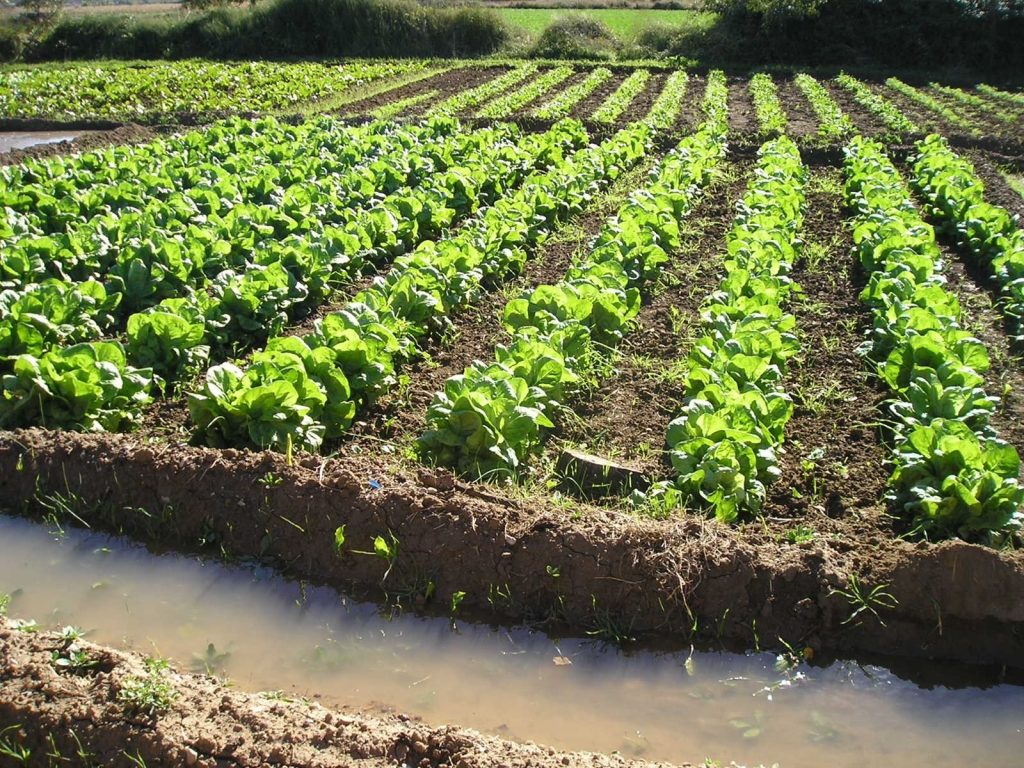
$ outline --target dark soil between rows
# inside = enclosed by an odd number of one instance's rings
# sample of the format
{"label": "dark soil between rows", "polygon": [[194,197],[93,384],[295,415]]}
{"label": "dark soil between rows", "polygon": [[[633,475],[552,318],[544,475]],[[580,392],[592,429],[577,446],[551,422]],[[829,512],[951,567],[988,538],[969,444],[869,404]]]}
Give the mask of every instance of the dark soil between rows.
{"label": "dark soil between rows", "polygon": [[[297,768],[329,768],[358,765],[373,768],[401,765],[431,768],[456,765],[471,768],[582,766],[597,768],[655,768],[666,765],[629,760],[617,755],[560,752],[530,743],[520,744],[452,726],[433,727],[402,714],[330,710],[315,702],[275,699],[256,693],[244,693],[211,677],[170,671],[167,678],[176,693],[168,709],[155,716],[127,710],[117,697],[126,685],[146,676],[143,656],[83,642],[79,645],[97,665],[83,675],[61,674],[53,665],[50,652],[61,643],[56,633],[33,634],[17,631],[12,623],[0,617],[0,730],[8,743],[32,750],[31,765],[85,764],[130,768],[137,765],[198,767],[287,765]],[[91,762],[74,762],[84,748]]]}
{"label": "dark soil between rows", "polygon": [[[346,115],[366,115],[383,106],[397,102],[416,95],[438,90],[437,101],[439,102],[454,94],[477,86],[504,72],[505,68],[487,68],[483,69],[462,67],[444,71],[434,75],[345,105],[340,111]],[[418,113],[417,104],[408,114],[413,115]],[[433,105],[423,105],[423,109]]]}
{"label": "dark soil between rows", "polygon": [[701,109],[707,83],[705,78],[694,76],[688,78],[687,92],[683,101],[681,110],[674,127],[680,133],[692,132],[706,118]]}
{"label": "dark soil between rows", "polygon": [[883,396],[856,350],[870,324],[870,312],[857,300],[864,280],[852,251],[852,238],[841,198],[841,173],[835,169],[816,169],[808,183],[805,220],[801,236],[805,244],[791,277],[802,287],[788,309],[796,316],[802,353],[791,362],[785,381],[795,407],[786,431],[786,442],[780,455],[781,478],[770,486],[765,511],[769,517],[780,518],[781,526],[800,524],[817,530],[823,518],[856,518],[873,522],[881,532],[893,533],[882,501],[888,475],[884,465],[886,453],[876,426],[882,416]]}
{"label": "dark soil between rows", "polygon": [[787,134],[796,139],[803,139],[817,135],[819,124],[818,120],[806,99],[789,78],[777,78],[776,82],[779,94],[779,98],[788,119]]}
{"label": "dark soil between rows", "polygon": [[728,115],[730,135],[735,136],[741,140],[745,139],[753,141],[759,136],[760,130],[751,96],[749,92],[748,81],[744,79],[731,79],[728,88]]}
{"label": "dark soil between rows", "polygon": [[601,456],[623,462],[653,479],[667,479],[670,473],[664,453],[667,427],[683,403],[685,384],[672,370],[684,361],[699,330],[699,310],[706,296],[718,287],[725,235],[732,223],[736,202],[741,198],[751,167],[750,163],[732,163],[730,180],[720,178],[706,190],[683,227],[682,243],[666,270],[667,277],[654,296],[645,302],[637,319],[637,328],[623,339],[612,375],[605,377],[595,391],[582,394],[569,402],[577,418],[562,417],[550,451],[557,454],[561,446],[570,445]]}
{"label": "dark soil between rows", "polygon": [[605,101],[622,83],[628,75],[623,73],[612,73],[614,74],[603,83],[584,99],[579,102],[570,113],[570,116],[582,120],[589,120],[596,109],[600,107]]}
{"label": "dark soil between rows", "polygon": [[663,90],[669,75],[664,72],[652,71],[645,88],[638,94],[620,116],[617,123],[627,123],[645,119],[649,113],[651,108]]}
{"label": "dark soil between rows", "polygon": [[[139,144],[155,140],[160,134],[151,128],[134,124],[128,124],[100,130],[88,129],[73,140],[35,145],[24,149],[16,149],[0,154],[0,165],[14,165],[30,160],[40,160],[61,155],[78,154],[113,145]],[[15,130],[23,131],[38,130],[42,131],[63,130],[75,131],[74,124],[56,124],[46,121],[29,121],[33,128],[20,128]],[[46,127],[39,127],[36,122],[40,122]]]}

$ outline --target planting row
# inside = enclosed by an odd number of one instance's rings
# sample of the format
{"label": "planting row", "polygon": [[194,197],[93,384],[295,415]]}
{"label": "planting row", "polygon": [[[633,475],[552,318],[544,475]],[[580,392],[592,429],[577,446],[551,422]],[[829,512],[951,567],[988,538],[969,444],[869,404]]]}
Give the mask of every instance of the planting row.
{"label": "planting row", "polygon": [[915,209],[900,174],[877,143],[857,137],[846,149],[846,201],[855,210],[854,242],[862,266],[869,279],[861,298],[873,311],[872,333],[861,350],[892,395],[886,413],[891,435],[893,471],[889,479],[889,497],[910,532],[936,538],[954,535],[969,539],[992,541],[1020,527],[1024,491],[1017,482],[1021,464],[1016,449],[999,439],[989,420],[999,401],[983,389],[989,360],[985,346],[962,326],[960,304],[946,285],[941,255],[932,229]]}
{"label": "planting row", "polygon": [[795,318],[783,309],[794,287],[789,275],[798,254],[805,201],[804,190],[807,173],[795,143],[783,136],[762,146],[758,164],[727,238],[721,287],[707,298],[701,313],[701,335],[694,344],[687,361],[684,403],[679,416],[668,425],[667,440],[670,461],[677,475],[674,483],[659,483],[641,499],[662,509],[685,505],[709,508],[720,521],[732,522],[743,514],[758,513],[766,497],[765,485],[779,475],[777,453],[793,408],[782,384],[789,359],[799,351]]}

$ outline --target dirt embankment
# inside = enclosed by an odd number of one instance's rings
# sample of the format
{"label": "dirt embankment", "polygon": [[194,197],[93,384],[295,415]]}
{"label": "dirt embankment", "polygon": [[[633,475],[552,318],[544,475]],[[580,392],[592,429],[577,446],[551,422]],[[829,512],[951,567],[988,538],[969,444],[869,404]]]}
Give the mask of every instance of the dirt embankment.
{"label": "dirt embankment", "polygon": [[[467,484],[442,471],[385,464],[381,459],[301,457],[290,467],[283,456],[173,444],[148,445],[128,436],[99,436],[26,430],[0,434],[0,507],[37,514],[66,509],[68,520],[184,549],[196,549],[201,541],[234,554],[265,558],[291,575],[360,592],[384,592],[409,604],[442,610],[455,592],[466,592],[463,606],[488,617],[520,621],[546,620],[574,630],[624,635],[652,634],[687,640],[704,638],[770,647],[779,639],[816,649],[944,658],[1022,667],[1024,638],[1024,556],[958,542],[914,544],[894,539],[871,522],[852,517],[822,523],[818,539],[794,545],[754,523],[737,529],[689,515],[660,523],[597,507],[512,498],[489,486]],[[377,536],[398,544],[395,562],[370,554]],[[881,585],[897,604],[892,608],[873,602],[869,590]],[[345,546],[335,552],[335,530],[344,525]]]}
{"label": "dirt embankment", "polygon": [[[0,130],[8,130],[20,132],[35,131],[67,130],[73,132],[77,130],[85,131],[72,140],[39,144],[22,149],[14,149],[0,153],[0,165],[14,165],[30,160],[44,159],[61,155],[82,153],[112,145],[137,144],[148,142],[157,138],[159,134],[152,129],[136,124],[121,125],[106,123],[83,123],[84,128],[77,128],[75,123],[56,123],[48,121],[8,121],[0,121]],[[18,125],[26,126],[21,128],[13,127]]]}
{"label": "dirt embankment", "polygon": [[[63,645],[57,633],[32,634],[16,630],[13,623],[0,618],[0,731],[7,743],[29,751],[28,765],[177,766],[294,766],[322,768],[337,766],[394,766],[488,768],[587,766],[591,768],[659,768],[654,764],[589,753],[564,753],[530,743],[518,744],[457,727],[432,727],[402,715],[333,711],[311,702],[279,699],[271,695],[240,692],[210,677],[166,671],[152,675],[139,654],[123,652],[81,641],[76,644],[92,664],[78,672],[58,671],[50,655]],[[123,693],[145,680],[170,685],[169,707],[154,714],[126,705]]]}

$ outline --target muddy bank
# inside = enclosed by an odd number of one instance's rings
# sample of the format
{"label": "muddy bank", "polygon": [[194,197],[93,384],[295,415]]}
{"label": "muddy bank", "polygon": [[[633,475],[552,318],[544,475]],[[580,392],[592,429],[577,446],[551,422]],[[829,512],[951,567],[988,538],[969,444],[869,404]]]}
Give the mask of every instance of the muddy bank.
{"label": "muddy bank", "polygon": [[[60,155],[77,154],[112,145],[144,143],[155,139],[160,135],[152,129],[136,124],[120,125],[102,123],[103,129],[92,128],[84,129],[78,128],[78,123],[52,123],[48,121],[16,121],[33,126],[24,128],[4,127],[0,124],[0,129],[25,133],[31,131],[66,131],[73,134],[85,130],[72,140],[38,144],[21,149],[15,149],[5,152],[0,152],[0,165],[12,165],[35,159],[43,159]],[[0,123],[7,124],[16,122],[8,120]],[[35,126],[40,122],[47,127]]]}
{"label": "muddy bank", "polygon": [[663,765],[589,753],[563,753],[530,743],[518,744],[457,727],[430,727],[403,715],[332,711],[312,702],[282,699],[269,694],[241,693],[211,677],[167,671],[155,676],[173,690],[167,710],[151,714],[127,706],[122,692],[151,677],[141,656],[80,641],[75,644],[92,664],[79,672],[57,672],[51,654],[63,644],[57,633],[27,633],[16,630],[13,623],[0,618],[0,730],[8,741],[31,751],[30,765],[54,765],[54,752],[70,761],[88,752],[87,765],[138,766],[140,759],[150,766],[253,766],[280,765],[325,768],[332,766],[460,766],[464,768],[578,766],[621,768]]}
{"label": "muddy bank", "polygon": [[[0,507],[37,516],[50,514],[100,529],[189,550],[204,547],[231,555],[261,557],[294,576],[363,593],[387,594],[408,604],[445,610],[455,592],[466,592],[463,606],[487,617],[539,622],[612,636],[667,635],[679,640],[705,638],[773,648],[779,641],[815,649],[952,659],[1020,668],[1024,641],[1024,556],[957,542],[935,544],[902,542],[858,517],[820,522],[817,539],[796,545],[756,524],[734,529],[688,515],[668,521],[641,520],[613,510],[536,498],[516,499],[493,487],[467,484],[442,471],[384,463],[382,459],[299,457],[292,467],[279,455],[197,448],[179,444],[147,445],[129,436],[98,436],[28,430],[0,434]],[[862,610],[850,593],[854,576],[863,591],[883,584],[897,605]],[[393,547],[393,559],[373,554],[378,536]],[[335,532],[343,525],[345,543],[336,551]]]}

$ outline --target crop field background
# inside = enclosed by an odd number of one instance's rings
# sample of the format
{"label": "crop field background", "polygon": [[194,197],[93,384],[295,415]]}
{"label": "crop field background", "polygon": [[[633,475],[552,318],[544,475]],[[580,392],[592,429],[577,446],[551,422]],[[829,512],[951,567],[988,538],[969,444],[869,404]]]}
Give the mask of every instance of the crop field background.
{"label": "crop field background", "polygon": [[793,73],[733,77],[721,71],[603,63],[384,61],[337,65],[189,62],[5,67],[0,78],[0,117],[10,129],[75,123],[82,141],[7,152],[0,172],[0,488],[8,507],[177,546],[190,542],[270,563],[297,577],[361,589],[406,604],[478,611],[487,617],[542,618],[618,640],[650,632],[755,645],[783,641],[792,653],[856,651],[1020,666],[1024,412],[1024,195],[1024,93],[1003,88]]}

